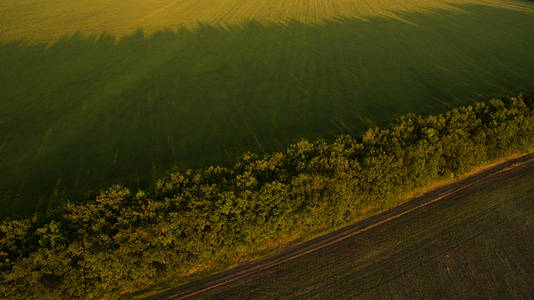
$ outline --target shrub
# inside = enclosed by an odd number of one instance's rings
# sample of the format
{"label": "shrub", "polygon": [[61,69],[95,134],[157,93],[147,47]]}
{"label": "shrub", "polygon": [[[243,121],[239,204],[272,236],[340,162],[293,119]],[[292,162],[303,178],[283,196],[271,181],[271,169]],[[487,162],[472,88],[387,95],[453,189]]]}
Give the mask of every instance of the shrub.
{"label": "shrub", "polygon": [[440,177],[462,174],[479,165],[518,152],[526,151],[534,145],[534,101],[530,98],[517,97],[503,100],[494,100],[452,110],[444,114],[424,117],[410,114],[400,118],[386,129],[371,128],[360,139],[345,135],[330,143],[320,140],[314,142],[304,141],[289,146],[284,152],[268,154],[262,157],[249,153],[243,155],[230,167],[215,166],[204,169],[172,173],[156,181],[152,190],[133,192],[124,187],[114,186],[104,191],[93,201],[81,205],[69,204],[48,220],[19,220],[3,221],[0,225],[0,298],[29,296],[47,298],[115,296],[147,287],[168,276],[178,276],[219,263],[229,263],[238,255],[251,255],[271,240],[295,233],[301,234],[321,228],[331,228],[353,222],[371,208],[384,208],[398,195],[423,187]]}

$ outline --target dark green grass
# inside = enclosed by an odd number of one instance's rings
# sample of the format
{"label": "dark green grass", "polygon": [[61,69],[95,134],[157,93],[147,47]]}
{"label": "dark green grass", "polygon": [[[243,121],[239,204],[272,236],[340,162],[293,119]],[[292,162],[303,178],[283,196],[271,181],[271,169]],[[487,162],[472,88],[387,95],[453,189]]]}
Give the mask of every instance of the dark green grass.
{"label": "dark green grass", "polygon": [[531,163],[529,168],[512,171],[513,175],[504,177],[500,176],[482,186],[473,188],[387,223],[312,254],[304,256],[257,274],[205,293],[199,298],[240,299],[339,299],[344,297],[363,299],[531,299],[534,295],[534,165]]}
{"label": "dark green grass", "polygon": [[406,14],[402,16],[407,22],[386,18],[371,18],[367,20],[342,19],[321,25],[307,25],[299,23],[264,25],[252,23],[227,29],[204,26],[195,32],[160,33],[148,38],[139,33],[117,41],[107,35],[87,40],[78,36],[67,37],[50,46],[15,43],[0,44],[0,204],[2,216],[16,212],[30,213],[34,210],[57,205],[48,201],[53,191],[73,199],[81,199],[115,183],[144,186],[173,167],[186,168],[227,162],[248,149],[257,152],[277,150],[301,138],[332,137],[340,133],[358,134],[370,126],[384,124],[404,112],[434,113],[489,97],[534,91],[534,14],[480,6],[464,6],[462,12],[442,11],[426,14]]}

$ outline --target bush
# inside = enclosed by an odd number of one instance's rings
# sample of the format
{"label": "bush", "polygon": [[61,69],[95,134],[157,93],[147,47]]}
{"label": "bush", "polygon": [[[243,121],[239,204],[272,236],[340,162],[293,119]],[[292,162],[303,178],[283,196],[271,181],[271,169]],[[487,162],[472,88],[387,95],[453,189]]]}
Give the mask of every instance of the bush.
{"label": "bush", "polygon": [[330,143],[320,140],[314,142],[302,141],[288,147],[284,152],[268,154],[262,157],[249,153],[242,155],[231,168],[216,166],[198,170],[172,173],[156,182],[152,190],[133,192],[124,187],[114,186],[103,192],[92,202],[81,205],[69,204],[48,220],[20,220],[4,221],[0,226],[0,298],[34,297],[48,298],[116,296],[150,286],[167,276],[180,276],[219,263],[229,263],[237,255],[249,256],[269,242],[290,234],[309,232],[321,228],[331,228],[353,222],[371,208],[384,208],[398,195],[423,187],[440,177],[462,174],[489,161],[527,150],[534,146],[534,101],[530,98],[517,97],[458,108],[441,115],[423,117],[410,114],[399,119],[386,129],[372,128],[360,139],[345,135]]}

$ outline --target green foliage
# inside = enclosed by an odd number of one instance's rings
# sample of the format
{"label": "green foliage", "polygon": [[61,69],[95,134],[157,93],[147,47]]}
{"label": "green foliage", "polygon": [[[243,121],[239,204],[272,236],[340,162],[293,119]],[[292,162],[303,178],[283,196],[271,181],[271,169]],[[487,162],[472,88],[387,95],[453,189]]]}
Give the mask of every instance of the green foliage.
{"label": "green foliage", "polygon": [[534,146],[534,100],[521,97],[491,101],[452,110],[444,114],[425,117],[411,114],[400,118],[387,129],[372,128],[361,138],[341,136],[331,143],[320,140],[314,142],[304,141],[291,145],[283,152],[260,156],[249,153],[243,155],[229,168],[218,166],[169,174],[155,182],[153,190],[134,193],[122,186],[114,186],[102,192],[94,201],[84,204],[69,204],[59,213],[47,220],[20,220],[4,221],[0,226],[0,253],[1,271],[0,296],[6,298],[30,295],[41,298],[83,297],[91,298],[124,293],[147,287],[166,277],[198,270],[216,261],[228,263],[236,252],[250,256],[268,241],[290,234],[304,233],[321,228],[330,228],[353,222],[364,211],[374,207],[384,207],[398,195],[427,185],[440,177],[462,174],[479,165],[518,152],[526,151]]}

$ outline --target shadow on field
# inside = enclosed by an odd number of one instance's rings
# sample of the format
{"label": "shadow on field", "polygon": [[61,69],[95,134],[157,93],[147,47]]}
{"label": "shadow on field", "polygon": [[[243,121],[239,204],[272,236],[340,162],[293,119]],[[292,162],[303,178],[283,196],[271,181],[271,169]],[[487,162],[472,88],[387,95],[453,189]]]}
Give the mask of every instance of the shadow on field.
{"label": "shadow on field", "polygon": [[181,169],[228,162],[244,151],[276,151],[301,138],[331,138],[340,133],[359,134],[370,126],[385,124],[397,116],[408,112],[437,113],[455,106],[490,97],[534,91],[534,16],[528,13],[481,6],[462,6],[460,11],[435,11],[430,14],[401,14],[403,21],[388,18],[344,19],[319,25],[296,23],[264,25],[252,22],[239,26],[218,27],[201,26],[195,31],[160,32],[147,37],[141,31],[117,41],[113,36],[83,37],[79,34],[64,38],[51,45],[28,45],[21,41],[0,45],[0,193],[1,217],[13,213],[30,213],[59,205],[65,199],[79,201],[95,195],[98,190],[115,183],[146,188],[155,178],[176,167]]}

